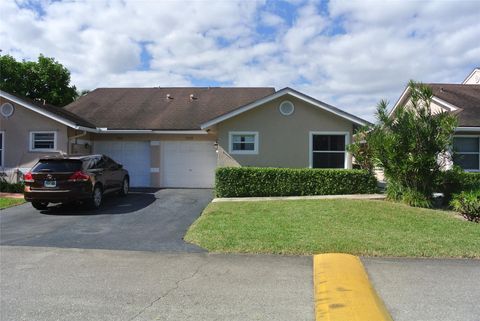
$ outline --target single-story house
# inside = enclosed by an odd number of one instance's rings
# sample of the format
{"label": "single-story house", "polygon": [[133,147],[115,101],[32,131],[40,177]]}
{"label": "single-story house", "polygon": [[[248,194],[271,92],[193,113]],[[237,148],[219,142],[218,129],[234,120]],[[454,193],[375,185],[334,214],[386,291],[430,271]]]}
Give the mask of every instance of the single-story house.
{"label": "single-story house", "polygon": [[108,155],[123,165],[130,173],[132,186],[165,187],[212,187],[214,183],[214,171],[219,166],[245,166],[310,168],[352,168],[352,158],[345,148],[350,142],[355,128],[366,125],[367,121],[290,88],[277,91],[273,88],[200,88],[102,88],[96,89],[63,108],[57,108],[41,102],[30,100],[0,91],[0,139],[1,166],[6,173],[28,170],[40,156],[58,153],[73,154],[100,153]]}
{"label": "single-story house", "polygon": [[[476,68],[464,81],[462,84],[441,84],[435,83],[427,84],[432,90],[433,95],[432,100],[431,107],[434,112],[449,112],[457,116],[458,122],[454,137],[453,146],[454,156],[452,162],[467,171],[480,171],[480,68]],[[402,94],[390,113],[392,116],[394,109],[401,105],[407,105],[410,98],[410,89],[407,87]]]}

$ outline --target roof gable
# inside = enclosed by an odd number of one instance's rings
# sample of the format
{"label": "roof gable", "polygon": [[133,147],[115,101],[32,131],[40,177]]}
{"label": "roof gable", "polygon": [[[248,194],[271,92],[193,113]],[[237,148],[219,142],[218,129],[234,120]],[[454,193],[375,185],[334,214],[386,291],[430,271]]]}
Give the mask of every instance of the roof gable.
{"label": "roof gable", "polygon": [[335,107],[320,101],[293,89],[288,87],[285,88],[270,95],[240,107],[236,109],[212,119],[202,124],[200,128],[205,129],[219,123],[243,113],[265,104],[278,98],[289,95],[308,103],[316,107],[348,120],[355,124],[363,126],[369,124],[369,122],[358,117],[343,111]]}
{"label": "roof gable", "polygon": [[6,99],[24,107],[32,111],[42,115],[65,125],[74,129],[89,130],[94,131],[95,126],[87,121],[76,115],[62,108],[47,104],[41,104],[30,99],[11,94],[4,91],[0,90],[0,96]]}
{"label": "roof gable", "polygon": [[[456,114],[458,118],[458,125],[461,127],[480,127],[480,85],[462,84],[436,84],[425,84],[432,89],[433,96],[432,100],[444,108],[447,112],[451,112]],[[392,116],[396,108],[400,105],[405,104],[410,95],[410,89],[407,87],[404,91],[392,110],[391,110],[389,115]]]}

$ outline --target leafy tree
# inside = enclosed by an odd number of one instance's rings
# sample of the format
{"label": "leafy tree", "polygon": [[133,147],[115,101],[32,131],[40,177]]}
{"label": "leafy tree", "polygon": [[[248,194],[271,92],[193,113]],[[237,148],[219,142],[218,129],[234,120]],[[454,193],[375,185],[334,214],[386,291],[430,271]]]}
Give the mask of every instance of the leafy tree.
{"label": "leafy tree", "polygon": [[[383,169],[385,177],[388,183],[387,192],[388,198],[405,202],[413,206],[432,207],[432,195],[441,176],[441,171],[449,157],[445,152],[452,144],[453,135],[456,124],[456,118],[447,112],[433,113],[430,107],[432,99],[432,90],[426,85],[411,81],[408,86],[412,97],[406,105],[397,107],[393,115],[389,115],[387,109],[388,103],[383,100],[378,104],[376,116],[377,120],[376,124],[363,130],[359,135],[365,137],[365,141],[371,153],[371,160],[374,165]],[[354,157],[358,158],[353,148]]]}
{"label": "leafy tree", "polygon": [[16,94],[33,99],[42,99],[51,104],[59,106],[64,106],[75,100],[78,95],[75,86],[70,85],[70,72],[53,58],[49,58],[42,55],[38,56],[38,61],[16,61],[11,55],[0,55],[0,89],[11,93]]}

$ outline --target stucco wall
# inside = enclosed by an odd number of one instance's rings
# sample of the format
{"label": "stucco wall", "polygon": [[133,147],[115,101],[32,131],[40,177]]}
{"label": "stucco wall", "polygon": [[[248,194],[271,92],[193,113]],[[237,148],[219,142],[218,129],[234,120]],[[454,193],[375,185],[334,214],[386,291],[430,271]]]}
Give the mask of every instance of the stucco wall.
{"label": "stucco wall", "polygon": [[[351,122],[331,113],[292,97],[283,97],[227,120],[217,125],[219,149],[219,166],[236,166],[287,167],[296,168],[309,167],[310,163],[309,147],[310,131],[327,132],[350,132],[349,141],[351,141],[353,126]],[[255,131],[259,133],[259,150],[257,155],[250,155],[228,154],[229,148],[229,135],[230,131]],[[285,116],[280,113],[278,107],[283,100],[289,100],[296,106],[293,115]],[[349,154],[347,164],[351,169],[351,158]]]}
{"label": "stucco wall", "polygon": [[[30,110],[20,105],[14,103],[0,96],[0,105],[6,102],[10,103],[14,106],[15,110],[14,114],[7,118],[0,115],[0,131],[4,131],[5,138],[4,155],[4,168],[29,168],[36,162],[39,157],[46,155],[52,155],[61,152],[67,153],[68,147],[67,126],[53,120]],[[56,131],[57,135],[57,152],[29,152],[30,131]]]}

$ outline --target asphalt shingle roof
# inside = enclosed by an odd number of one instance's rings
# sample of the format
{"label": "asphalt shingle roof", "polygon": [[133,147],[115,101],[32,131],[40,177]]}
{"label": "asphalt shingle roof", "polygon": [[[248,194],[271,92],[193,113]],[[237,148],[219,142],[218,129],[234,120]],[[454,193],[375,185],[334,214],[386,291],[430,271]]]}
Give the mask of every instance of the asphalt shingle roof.
{"label": "asphalt shingle roof", "polygon": [[268,87],[251,88],[211,87],[176,87],[174,88],[98,88],[65,107],[66,110],[79,116],[101,128],[116,129],[181,130],[199,130],[202,123],[229,112],[239,107],[275,93],[275,89]]}
{"label": "asphalt shingle roof", "polygon": [[480,85],[466,84],[428,84],[432,89],[433,95],[461,109],[461,110],[455,112],[458,117],[458,126],[463,127],[480,127]]}

